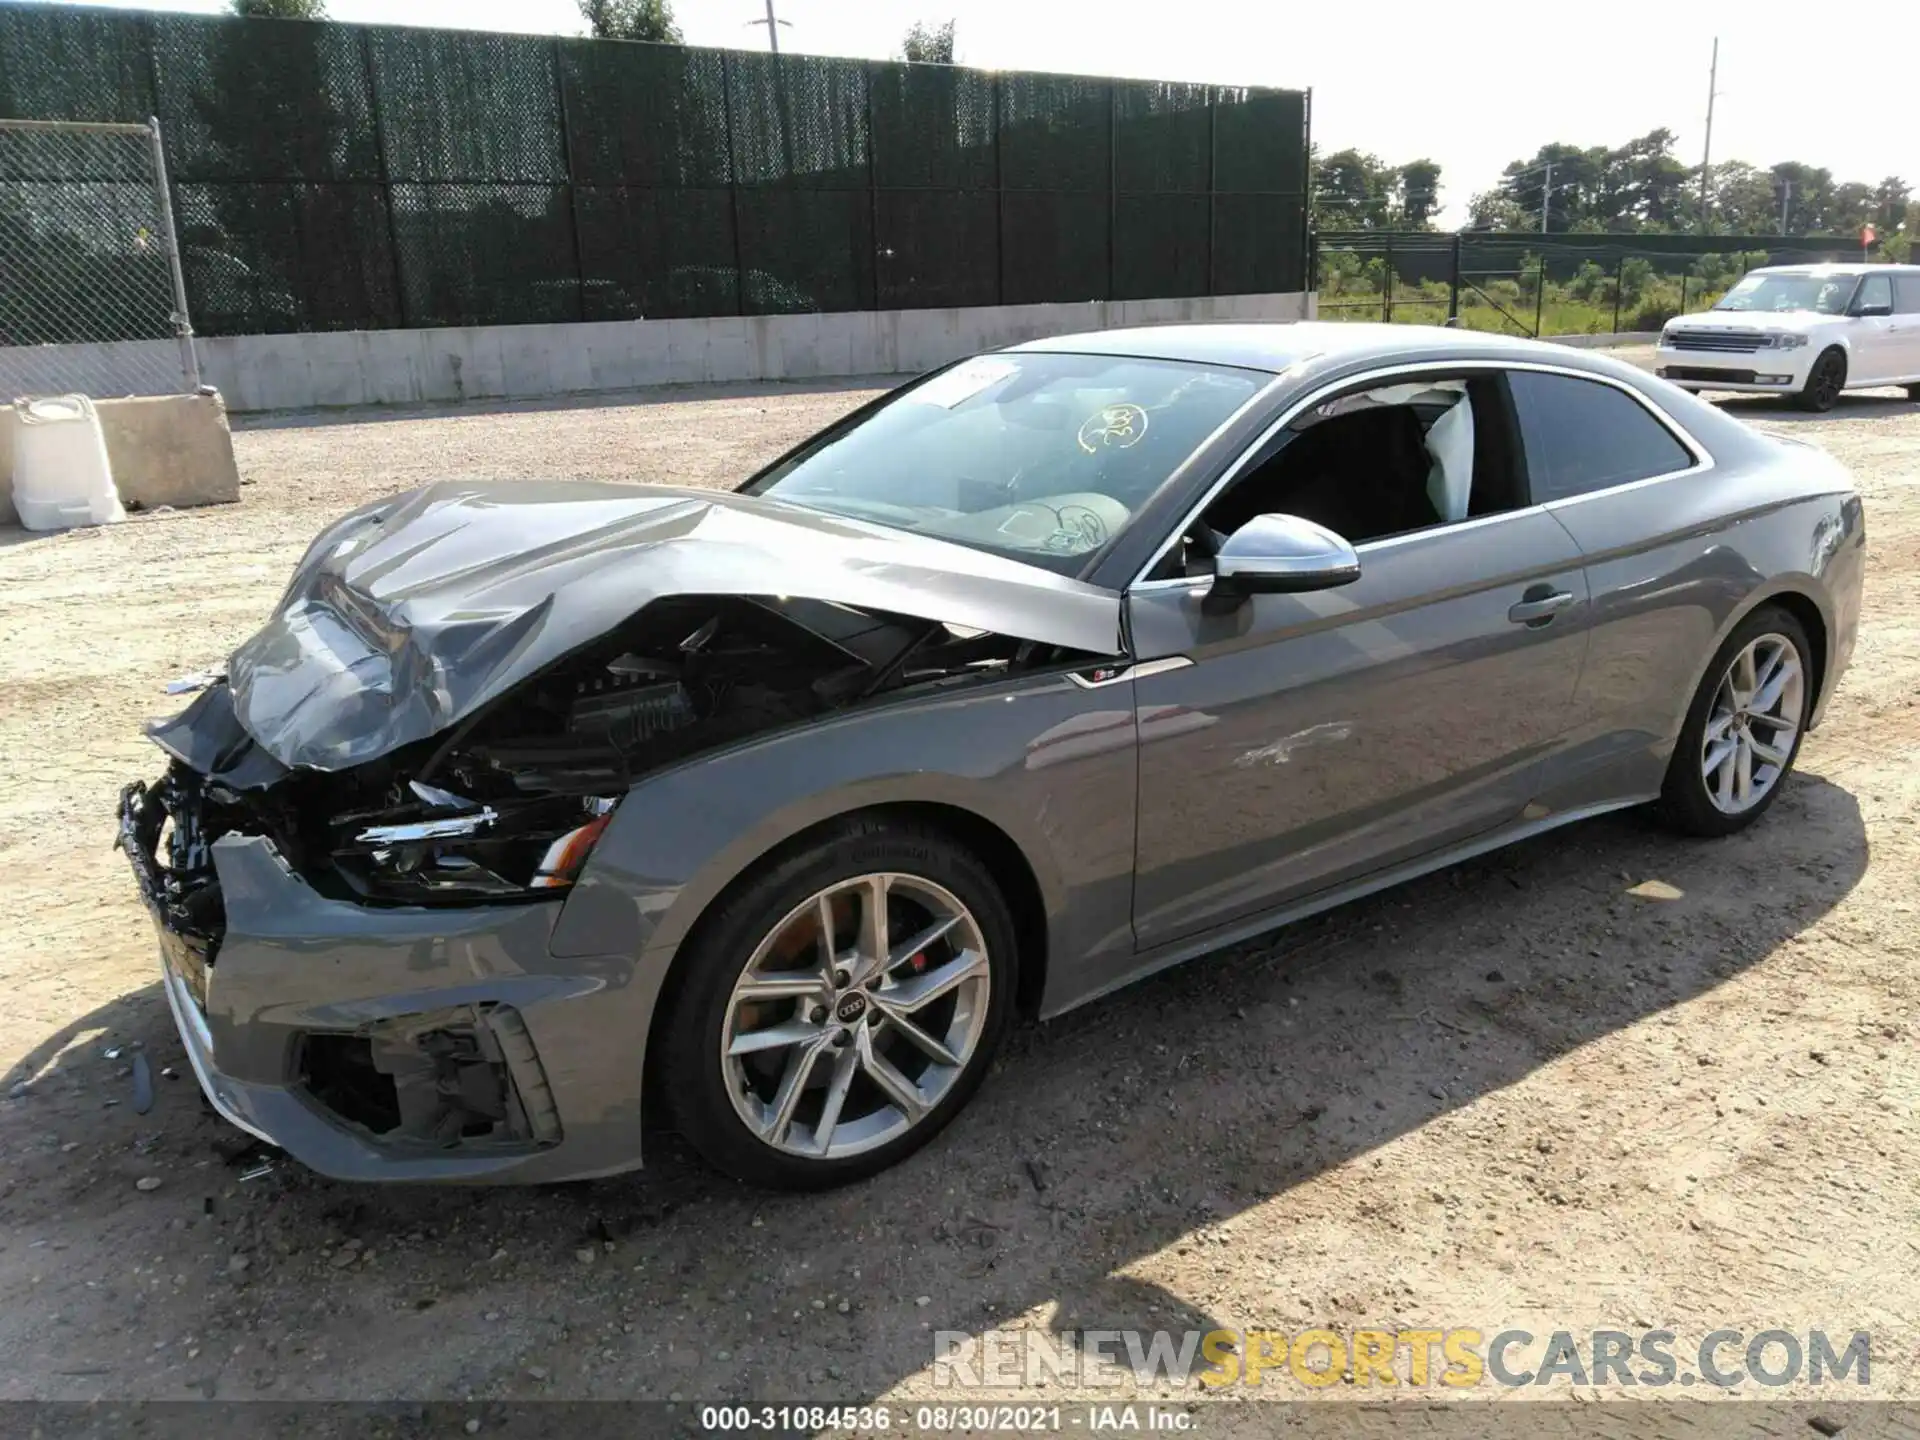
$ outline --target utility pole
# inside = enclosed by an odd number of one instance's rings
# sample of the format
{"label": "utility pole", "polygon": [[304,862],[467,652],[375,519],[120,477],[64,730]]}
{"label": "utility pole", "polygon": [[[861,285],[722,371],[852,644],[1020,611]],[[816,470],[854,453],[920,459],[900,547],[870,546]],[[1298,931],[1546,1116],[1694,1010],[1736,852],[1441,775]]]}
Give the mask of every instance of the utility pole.
{"label": "utility pole", "polygon": [[1701,233],[1709,233],[1711,229],[1711,143],[1715,101],[1717,97],[1717,65],[1718,41],[1717,36],[1713,40],[1708,99],[1705,124],[1705,138],[1701,171]]}
{"label": "utility pole", "polygon": [[1543,180],[1543,187],[1540,230],[1543,235],[1548,232],[1549,205],[1551,194],[1552,176],[1555,162],[1548,160],[1545,164],[1545,174]]}
{"label": "utility pole", "polygon": [[1781,209],[1780,234],[1784,235],[1788,234],[1788,219],[1790,207],[1790,200],[1793,184],[1790,178],[1782,178],[1783,189]]}
{"label": "utility pole", "polygon": [[765,0],[765,8],[766,14],[764,19],[749,21],[748,25],[765,25],[768,29],[771,52],[777,56],[779,52],[777,30],[779,26],[785,25],[791,28],[791,22],[776,18],[774,0]]}

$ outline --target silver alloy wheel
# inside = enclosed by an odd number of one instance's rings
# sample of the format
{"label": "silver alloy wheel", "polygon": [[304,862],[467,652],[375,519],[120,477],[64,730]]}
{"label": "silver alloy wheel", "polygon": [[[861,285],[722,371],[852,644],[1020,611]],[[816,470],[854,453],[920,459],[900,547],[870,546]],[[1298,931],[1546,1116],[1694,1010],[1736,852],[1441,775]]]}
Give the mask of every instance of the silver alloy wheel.
{"label": "silver alloy wheel", "polygon": [[778,922],[751,955],[729,998],[719,1056],[729,1097],[741,1119],[761,1141],[783,1152],[819,1159],[836,1159],[870,1150],[905,1133],[936,1108],[968,1066],[985,1031],[991,982],[988,954],[978,923],[964,904],[945,888],[917,876],[888,872],[857,876],[820,890]]}
{"label": "silver alloy wheel", "polygon": [[1791,758],[1802,719],[1804,702],[1804,666],[1795,644],[1782,634],[1768,633],[1755,638],[1734,657],[1715,692],[1703,734],[1701,764],[1708,796],[1717,809],[1729,815],[1740,815],[1762,801],[1782,777]]}

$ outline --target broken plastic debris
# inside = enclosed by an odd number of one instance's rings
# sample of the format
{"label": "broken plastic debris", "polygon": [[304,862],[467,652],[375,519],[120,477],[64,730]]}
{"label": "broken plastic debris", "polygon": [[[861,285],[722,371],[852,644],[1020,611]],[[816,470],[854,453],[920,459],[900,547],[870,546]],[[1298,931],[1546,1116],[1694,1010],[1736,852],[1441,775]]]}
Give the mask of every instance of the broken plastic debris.
{"label": "broken plastic debris", "polygon": [[440,788],[425,784],[417,780],[411,780],[408,786],[418,798],[433,807],[447,809],[474,809],[475,802]]}
{"label": "broken plastic debris", "polygon": [[222,673],[214,671],[201,671],[181,676],[166,683],[164,687],[165,694],[172,695],[192,693],[208,688],[224,678]]}
{"label": "broken plastic debris", "polygon": [[383,845],[467,836],[498,821],[498,813],[491,807],[483,807],[478,813],[442,819],[372,827],[360,832],[356,838],[361,843]]}

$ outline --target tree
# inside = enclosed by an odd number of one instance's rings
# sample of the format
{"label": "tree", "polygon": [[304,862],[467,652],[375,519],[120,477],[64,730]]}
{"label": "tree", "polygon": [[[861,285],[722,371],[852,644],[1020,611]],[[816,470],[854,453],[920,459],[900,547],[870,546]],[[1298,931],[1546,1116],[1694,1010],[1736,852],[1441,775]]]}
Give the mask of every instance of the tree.
{"label": "tree", "polygon": [[[1673,157],[1674,134],[1662,126],[1606,154],[1605,165],[1610,213],[1607,219],[1618,228],[1623,222],[1638,230],[1676,228],[1682,220],[1698,222],[1697,174]],[[1691,194],[1687,194],[1689,178],[1697,180]]]}
{"label": "tree", "polygon": [[1769,167],[1773,181],[1776,212],[1785,219],[1776,222],[1783,233],[1791,235],[1821,234],[1825,224],[1832,190],[1832,176],[1830,171],[1796,162],[1782,162]]}
{"label": "tree", "polygon": [[230,0],[232,14],[244,17],[323,20],[327,18],[324,0]]}
{"label": "tree", "polygon": [[1559,142],[1543,146],[1530,158],[1508,164],[1499,190],[1518,212],[1531,217],[1524,228],[1538,228],[1544,208],[1548,230],[1594,232],[1668,230],[1697,217],[1697,199],[1689,195],[1688,184],[1698,176],[1673,157],[1674,135],[1662,127],[1611,149],[1603,146],[1579,147]]}
{"label": "tree", "polygon": [[594,38],[674,44],[682,44],[682,35],[673,18],[668,0],[576,0]]}
{"label": "tree", "polygon": [[930,63],[950,65],[954,63],[954,46],[955,22],[951,19],[936,25],[917,21],[910,27],[903,41],[902,58],[909,63]]}
{"label": "tree", "polygon": [[1467,229],[1489,231],[1507,231],[1525,229],[1538,224],[1537,213],[1530,217],[1503,188],[1476,193],[1469,201]]}
{"label": "tree", "polygon": [[1890,176],[1883,179],[1874,190],[1874,223],[1880,232],[1891,236],[1905,221],[1911,198],[1911,189],[1901,178]]}
{"label": "tree", "polygon": [[1395,173],[1375,156],[1349,148],[1313,159],[1313,207],[1315,228],[1331,230],[1387,228]]}
{"label": "tree", "polygon": [[1710,226],[1716,232],[1735,234],[1773,234],[1779,223],[1777,199],[1773,180],[1769,173],[1744,162],[1735,160],[1714,164],[1709,185],[1712,199]]}
{"label": "tree", "polygon": [[1399,166],[1397,202],[1400,221],[1406,228],[1425,229],[1431,225],[1431,217],[1438,209],[1441,169],[1437,162],[1424,158]]}
{"label": "tree", "polygon": [[1585,218],[1611,219],[1614,202],[1607,190],[1608,153],[1604,147],[1583,148],[1558,142],[1542,146],[1532,158],[1509,163],[1497,192],[1510,204],[1499,211],[1504,220],[1524,216],[1514,228],[1537,229],[1544,209],[1550,230],[1566,231]]}
{"label": "tree", "polygon": [[1424,158],[1397,165],[1385,163],[1377,156],[1350,148],[1322,156],[1316,147],[1311,155],[1313,225],[1317,230],[1388,229],[1430,230],[1433,215],[1438,209],[1441,169],[1437,162]]}
{"label": "tree", "polygon": [[1824,215],[1822,229],[1826,233],[1841,235],[1857,235],[1864,226],[1873,222],[1877,214],[1873,187],[1857,182],[1847,182],[1834,187]]}

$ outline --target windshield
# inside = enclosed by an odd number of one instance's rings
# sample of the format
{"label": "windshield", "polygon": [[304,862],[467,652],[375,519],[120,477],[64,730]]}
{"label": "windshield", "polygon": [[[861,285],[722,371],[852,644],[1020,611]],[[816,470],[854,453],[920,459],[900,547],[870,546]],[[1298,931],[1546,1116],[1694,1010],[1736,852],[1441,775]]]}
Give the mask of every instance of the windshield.
{"label": "windshield", "polygon": [[1205,438],[1273,378],[1264,372],[1142,358],[1058,353],[997,353],[966,360],[893,398],[848,429],[802,451],[744,487],[749,493],[919,532],[1074,574],[1111,541]]}
{"label": "windshield", "polygon": [[1795,274],[1749,274],[1729,290],[1712,309],[1724,311],[1759,312],[1813,312],[1832,315],[1844,313],[1858,277],[1855,273]]}

